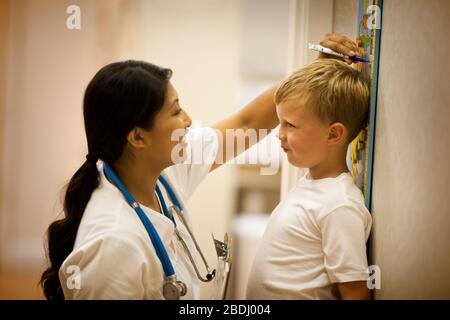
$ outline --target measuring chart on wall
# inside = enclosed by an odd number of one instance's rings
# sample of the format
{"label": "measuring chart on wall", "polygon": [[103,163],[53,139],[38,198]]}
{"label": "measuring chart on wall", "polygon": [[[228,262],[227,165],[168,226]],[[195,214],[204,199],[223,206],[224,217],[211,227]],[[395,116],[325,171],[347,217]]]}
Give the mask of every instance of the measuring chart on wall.
{"label": "measuring chart on wall", "polygon": [[370,63],[359,63],[357,67],[363,74],[369,86],[370,94],[370,107],[369,122],[367,126],[351,144],[348,161],[350,167],[356,184],[363,191],[366,206],[370,211],[371,205],[374,148],[375,126],[375,122],[377,98],[377,89],[379,58],[381,27],[382,6],[383,0],[359,0],[358,27],[358,36],[356,41],[360,49],[360,55],[369,59]]}

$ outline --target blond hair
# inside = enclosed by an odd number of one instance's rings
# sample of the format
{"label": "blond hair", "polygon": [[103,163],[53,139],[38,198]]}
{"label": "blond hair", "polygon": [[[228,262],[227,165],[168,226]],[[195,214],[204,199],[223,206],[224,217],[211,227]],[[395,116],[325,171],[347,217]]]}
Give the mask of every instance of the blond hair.
{"label": "blond hair", "polygon": [[275,94],[275,103],[278,104],[284,101],[302,98],[306,98],[305,103],[319,119],[325,122],[340,122],[347,128],[348,134],[348,140],[352,141],[367,124],[367,120],[369,108],[369,90],[367,85],[360,72],[352,68],[344,62],[334,59],[319,59],[295,72],[281,83]]}

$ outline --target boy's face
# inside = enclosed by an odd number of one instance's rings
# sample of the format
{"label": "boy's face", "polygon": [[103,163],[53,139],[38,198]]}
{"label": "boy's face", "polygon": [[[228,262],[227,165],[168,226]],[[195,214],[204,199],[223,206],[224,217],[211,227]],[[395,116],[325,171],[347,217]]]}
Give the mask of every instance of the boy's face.
{"label": "boy's face", "polygon": [[278,136],[281,142],[281,146],[286,153],[289,162],[296,167],[311,168],[319,164],[326,158],[328,150],[328,144],[329,128],[328,124],[323,123],[320,119],[311,112],[305,104],[305,99],[295,99],[281,102],[276,107],[278,117],[280,121],[280,128]]}

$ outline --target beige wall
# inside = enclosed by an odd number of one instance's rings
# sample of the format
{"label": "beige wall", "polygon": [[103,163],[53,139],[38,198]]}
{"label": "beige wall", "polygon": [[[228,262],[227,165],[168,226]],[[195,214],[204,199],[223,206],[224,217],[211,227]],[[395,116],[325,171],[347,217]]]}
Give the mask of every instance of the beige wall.
{"label": "beige wall", "polygon": [[372,263],[381,267],[381,288],[375,296],[379,299],[418,299],[441,298],[450,299],[450,278],[448,274],[450,267],[450,170],[449,161],[450,129],[450,87],[448,77],[450,73],[449,55],[450,47],[450,1],[424,1],[391,0],[384,1],[380,60],[374,168],[373,203]]}
{"label": "beige wall", "polygon": [[[370,263],[381,267],[381,290],[376,291],[376,299],[407,299],[450,298],[450,279],[447,274],[450,269],[450,201],[448,196],[450,189],[450,169],[448,164],[450,137],[449,123],[450,119],[450,86],[446,77],[450,72],[447,53],[450,49],[450,41],[447,33],[450,29],[450,1],[414,1],[386,0],[383,8],[376,130],[372,213],[374,221],[370,245]],[[333,31],[356,38],[358,0],[334,0]]]}
{"label": "beige wall", "polygon": [[358,16],[359,0],[333,0],[333,33],[342,34],[353,40],[355,40],[357,36],[358,30],[357,20]]}
{"label": "beige wall", "polygon": [[[0,1],[0,30],[2,30],[0,33],[0,148],[3,144],[4,135],[5,117],[6,100],[7,68],[7,63],[6,59],[7,55],[8,31],[9,17],[8,18],[9,6],[9,1]],[[3,182],[3,174],[1,168],[3,168],[3,161],[2,150],[0,149],[0,207],[3,202],[3,193],[4,195],[2,180]],[[0,208],[0,232],[2,229],[2,217],[3,213]],[[2,257],[1,244],[0,247],[0,269],[1,271]]]}

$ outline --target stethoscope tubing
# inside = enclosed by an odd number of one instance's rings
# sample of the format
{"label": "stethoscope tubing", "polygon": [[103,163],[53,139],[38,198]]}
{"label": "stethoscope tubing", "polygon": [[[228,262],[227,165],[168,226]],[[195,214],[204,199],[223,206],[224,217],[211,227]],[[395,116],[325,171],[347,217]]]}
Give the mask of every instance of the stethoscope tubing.
{"label": "stethoscope tubing", "polygon": [[[106,177],[111,179],[113,183],[121,192],[129,204],[136,212],[147,231],[160,261],[161,261],[166,278],[176,275],[174,269],[167,252],[155,228],[135,199],[123,184],[112,168],[105,162],[103,169]],[[194,235],[189,226],[184,216],[181,204],[172,188],[165,178],[161,174],[159,180],[165,188],[173,204],[172,208],[177,214],[185,226],[194,244],[204,263],[207,270],[207,277],[206,279],[201,276],[193,257],[186,243],[179,232],[174,217],[169,211],[165,202],[158,184],[155,189],[162,208],[163,214],[173,222],[175,227],[175,233],[185,249],[197,275],[198,279],[204,282],[210,282],[215,276],[215,270],[211,271],[207,262]]]}

